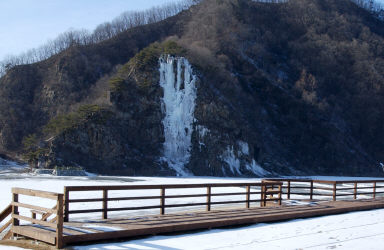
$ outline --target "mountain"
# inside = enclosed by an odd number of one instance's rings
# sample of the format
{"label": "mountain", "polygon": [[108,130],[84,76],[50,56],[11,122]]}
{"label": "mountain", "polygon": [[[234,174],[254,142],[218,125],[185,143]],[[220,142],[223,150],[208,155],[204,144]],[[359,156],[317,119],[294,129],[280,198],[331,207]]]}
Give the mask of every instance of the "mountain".
{"label": "mountain", "polygon": [[247,0],[206,0],[177,15],[160,22],[133,28],[103,42],[89,45],[76,45],[42,62],[12,67],[0,80],[0,153],[15,156],[23,154],[25,159],[42,167],[66,166],[81,166],[92,172],[127,175],[201,175],[224,176],[313,175],[346,175],[383,176],[380,163],[384,161],[384,22],[349,0],[292,0],[280,3],[266,3]]}

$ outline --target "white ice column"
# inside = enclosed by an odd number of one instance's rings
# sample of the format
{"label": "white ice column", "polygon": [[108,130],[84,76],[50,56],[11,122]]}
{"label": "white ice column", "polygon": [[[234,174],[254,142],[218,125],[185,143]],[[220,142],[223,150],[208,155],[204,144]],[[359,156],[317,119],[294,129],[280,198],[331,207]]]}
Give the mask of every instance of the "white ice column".
{"label": "white ice column", "polygon": [[163,121],[165,141],[163,147],[163,159],[167,162],[169,167],[173,168],[179,175],[187,176],[191,173],[183,167],[188,163],[190,158],[191,142],[191,138],[193,127],[196,93],[196,77],[193,73],[192,68],[188,60],[182,57],[167,56],[163,56],[159,59],[160,69],[160,85],[163,89],[164,95],[162,99],[162,108],[165,115]]}

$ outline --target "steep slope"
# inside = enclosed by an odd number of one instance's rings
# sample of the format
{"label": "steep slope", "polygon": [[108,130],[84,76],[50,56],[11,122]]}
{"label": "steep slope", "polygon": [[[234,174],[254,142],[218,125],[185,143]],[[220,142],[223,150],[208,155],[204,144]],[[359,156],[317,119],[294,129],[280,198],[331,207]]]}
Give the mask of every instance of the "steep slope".
{"label": "steep slope", "polygon": [[272,4],[241,0],[205,1],[177,16],[160,23],[137,28],[109,41],[90,47],[73,48],[63,54],[39,64],[17,67],[0,80],[2,103],[0,110],[2,121],[1,144],[5,152],[16,152],[24,136],[35,133],[32,158],[48,167],[81,165],[89,170],[110,174],[153,175],[185,174],[227,176],[288,174],[383,175],[380,164],[384,159],[384,103],[384,24],[348,0],[292,0],[286,3]]}
{"label": "steep slope", "polygon": [[67,50],[42,62],[30,65],[15,66],[5,76],[0,79],[0,95],[1,99],[0,112],[1,122],[0,126],[1,136],[0,148],[3,153],[10,153],[20,150],[23,137],[33,133],[39,133],[44,125],[52,118],[59,114],[66,113],[73,110],[73,105],[78,103],[89,102],[88,98],[98,98],[104,95],[108,88],[108,84],[105,77],[115,71],[117,66],[126,62],[143,48],[156,41],[178,32],[183,26],[182,21],[189,18],[185,14],[180,14],[183,18],[172,17],[162,22],[135,28],[123,33],[112,39],[91,46],[80,46],[74,45]]}

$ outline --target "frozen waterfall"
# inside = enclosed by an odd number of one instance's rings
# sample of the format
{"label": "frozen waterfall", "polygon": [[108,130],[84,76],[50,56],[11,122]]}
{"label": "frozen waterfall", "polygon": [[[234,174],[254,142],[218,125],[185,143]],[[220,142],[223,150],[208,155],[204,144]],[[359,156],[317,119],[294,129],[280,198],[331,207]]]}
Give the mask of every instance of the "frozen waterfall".
{"label": "frozen waterfall", "polygon": [[163,89],[164,93],[162,100],[162,109],[165,115],[163,121],[165,141],[163,147],[164,159],[168,164],[168,166],[172,168],[181,176],[192,175],[184,167],[190,160],[191,138],[193,127],[196,93],[196,76],[192,73],[192,68],[188,60],[182,57],[167,56],[163,56],[159,59],[160,69],[160,85]]}

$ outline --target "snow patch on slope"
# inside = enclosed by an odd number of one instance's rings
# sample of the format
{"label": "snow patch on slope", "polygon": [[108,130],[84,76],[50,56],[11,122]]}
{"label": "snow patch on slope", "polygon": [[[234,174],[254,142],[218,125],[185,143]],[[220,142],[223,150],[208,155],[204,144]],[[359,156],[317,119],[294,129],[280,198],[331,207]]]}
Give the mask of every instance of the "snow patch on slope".
{"label": "snow patch on slope", "polygon": [[246,168],[250,171],[259,176],[264,176],[269,174],[271,173],[261,167],[253,158],[251,163],[246,165]]}
{"label": "snow patch on slope", "polygon": [[240,166],[240,161],[235,154],[233,146],[228,146],[224,152],[221,157],[223,161],[227,163],[232,173],[233,174],[237,174],[241,175]]}
{"label": "snow patch on slope", "polygon": [[220,157],[227,165],[232,173],[232,174],[236,174],[241,175],[244,173],[240,170],[247,170],[252,173],[258,176],[265,176],[271,173],[264,169],[252,158],[249,158],[250,150],[248,143],[243,141],[237,141],[237,149],[233,146],[227,146],[226,150],[222,154]]}
{"label": "snow patch on slope", "polygon": [[178,175],[186,176],[192,174],[183,167],[190,161],[191,138],[193,127],[195,104],[197,88],[195,87],[196,77],[193,73],[192,68],[188,60],[182,57],[175,57],[168,55],[160,57],[159,61],[160,81],[160,85],[164,91],[164,95],[162,99],[162,106],[165,116],[163,120],[165,142],[163,146],[164,157],[163,158],[168,164],[168,166],[175,170]]}
{"label": "snow patch on slope", "polygon": [[204,126],[200,125],[198,125],[197,124],[196,129],[198,133],[198,140],[200,152],[202,150],[202,146],[206,146],[204,142],[203,141],[206,136],[207,136],[210,131],[209,129]]}
{"label": "snow patch on slope", "polygon": [[201,125],[198,125],[197,128],[197,130],[199,134],[199,139],[203,139],[210,131],[209,129]]}
{"label": "snow patch on slope", "polygon": [[249,155],[249,147],[248,143],[247,143],[243,141],[238,141],[238,144],[240,148],[242,154],[247,155]]}

